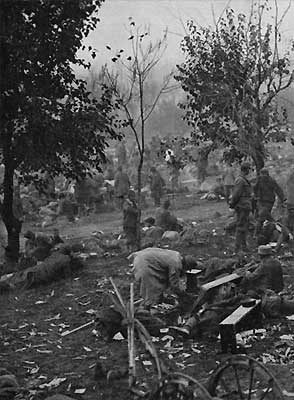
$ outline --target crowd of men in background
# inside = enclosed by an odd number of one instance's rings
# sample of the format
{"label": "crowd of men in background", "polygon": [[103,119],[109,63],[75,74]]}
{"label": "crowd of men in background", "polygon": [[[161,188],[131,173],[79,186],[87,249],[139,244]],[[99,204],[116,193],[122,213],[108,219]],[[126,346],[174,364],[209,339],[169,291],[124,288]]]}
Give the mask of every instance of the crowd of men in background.
{"label": "crowd of men in background", "polygon": [[[137,187],[137,166],[138,160],[131,157],[124,144],[120,143],[114,160],[110,157],[102,172],[97,172],[94,176],[73,183],[65,180],[58,182],[58,191],[55,182],[49,175],[45,176],[45,184],[38,191],[48,203],[39,207],[39,214],[45,217],[49,214],[52,221],[59,216],[64,216],[71,222],[75,222],[76,218],[97,210],[97,204],[104,201],[113,202],[113,207],[121,213],[123,221],[122,225],[127,251],[133,264],[134,279],[139,283],[141,296],[147,308],[161,301],[164,292],[168,289],[175,293],[180,301],[187,301],[187,292],[180,285],[180,279],[187,271],[199,266],[198,261],[192,256],[183,255],[176,251],[153,246],[136,252],[142,226],[138,216],[144,206],[144,189],[147,185],[155,209],[154,216],[145,221],[146,226],[160,228],[161,235],[168,232],[180,232],[183,227],[171,210],[171,204],[167,191],[167,183],[156,164],[151,162],[151,154],[147,150],[147,158],[142,176],[142,197],[139,205],[136,191]],[[267,169],[263,168],[253,175],[250,174],[254,169],[251,163],[243,162],[239,167],[224,165],[218,176],[215,190],[227,203],[229,208],[234,210],[235,222],[235,243],[232,256],[257,251],[260,259],[252,269],[238,270],[237,272],[242,278],[241,284],[229,291],[228,295],[221,293],[219,298],[214,298],[211,302],[206,299],[199,306],[208,305],[206,309],[200,313],[197,307],[192,309],[190,318],[186,322],[185,326],[180,328],[181,332],[188,335],[200,329],[204,330],[213,323],[218,322],[227,315],[249,296],[262,300],[263,311],[271,315],[294,312],[294,300],[281,294],[283,287],[283,273],[281,264],[275,255],[286,242],[290,251],[294,251],[294,173],[290,174],[284,191]],[[37,235],[30,231],[25,233],[26,242],[24,256],[25,260],[42,261],[49,255],[53,247],[63,241],[55,229],[53,236]],[[15,215],[21,222],[24,214],[20,186],[15,186],[13,210]],[[171,167],[168,179],[176,187],[175,180],[178,176]],[[32,188],[27,188],[30,197],[32,197]],[[273,208],[277,202],[277,208],[273,216]],[[190,304],[195,296],[188,297]]]}
{"label": "crowd of men in background", "polygon": [[[73,222],[80,217],[99,210],[102,203],[107,204],[122,212],[123,218],[123,226],[129,250],[133,250],[139,227],[137,223],[138,209],[136,192],[137,186],[137,178],[138,155],[134,146],[128,149],[123,141],[118,145],[114,154],[108,156],[108,161],[103,167],[103,172],[96,171],[92,177],[88,177],[75,182],[70,182],[61,178],[57,182],[46,173],[45,182],[40,188],[30,187],[21,195],[19,187],[15,187],[13,208],[16,218],[22,221],[24,217],[24,202],[33,204],[33,198],[40,199],[40,204],[32,206],[32,212],[38,211],[42,217],[54,219],[60,216],[66,217],[68,221]],[[292,244],[294,219],[294,203],[289,196],[284,194],[282,189],[265,168],[261,169],[254,179],[247,179],[252,167],[247,163],[242,163],[239,174],[236,166],[222,164],[214,191],[224,197],[230,208],[234,210],[236,218],[235,241],[235,252],[241,251],[247,251],[248,234],[251,220],[255,224],[254,236],[257,245],[261,245],[276,241],[278,250],[286,240]],[[158,157],[159,144],[154,140],[146,147],[144,163],[142,174],[142,187],[140,209],[144,208],[145,204],[146,187],[154,205],[157,209],[156,225],[166,230],[178,230],[177,220],[170,212],[168,189],[178,187],[179,173],[172,168],[167,169],[167,176],[161,174],[162,158]],[[272,215],[272,210],[277,198],[281,212],[279,218],[275,221]],[[168,156],[168,162],[173,158],[173,152]]]}

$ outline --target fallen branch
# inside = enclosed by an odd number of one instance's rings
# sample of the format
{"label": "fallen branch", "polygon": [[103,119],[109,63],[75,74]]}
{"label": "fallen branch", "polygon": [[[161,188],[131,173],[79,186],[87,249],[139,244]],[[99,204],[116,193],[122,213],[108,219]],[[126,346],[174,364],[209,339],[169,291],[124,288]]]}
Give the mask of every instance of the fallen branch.
{"label": "fallen branch", "polygon": [[93,320],[89,322],[78,327],[74,329],[69,331],[70,330],[65,331],[61,333],[61,336],[64,337],[76,332],[85,328],[94,324],[95,322],[95,320]]}

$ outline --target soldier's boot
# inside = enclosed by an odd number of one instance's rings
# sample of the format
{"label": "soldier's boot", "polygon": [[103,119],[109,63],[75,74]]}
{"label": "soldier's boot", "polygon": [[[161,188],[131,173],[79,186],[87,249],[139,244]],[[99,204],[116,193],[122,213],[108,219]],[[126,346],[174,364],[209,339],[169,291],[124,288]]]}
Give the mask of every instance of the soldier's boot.
{"label": "soldier's boot", "polygon": [[186,322],[184,326],[180,327],[174,326],[175,327],[170,327],[170,329],[177,332],[186,337],[189,337],[198,333],[199,329],[199,325],[200,321],[198,315],[196,315],[191,317],[186,321]]}

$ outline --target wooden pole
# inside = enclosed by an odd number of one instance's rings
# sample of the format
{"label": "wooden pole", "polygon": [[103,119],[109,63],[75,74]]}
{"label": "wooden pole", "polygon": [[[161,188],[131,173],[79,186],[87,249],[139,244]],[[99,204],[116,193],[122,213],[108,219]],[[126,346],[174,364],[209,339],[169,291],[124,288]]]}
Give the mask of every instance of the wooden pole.
{"label": "wooden pole", "polygon": [[132,282],[130,285],[130,301],[128,313],[128,338],[129,360],[129,388],[130,388],[134,385],[136,376],[135,359],[135,351],[134,330],[134,285]]}
{"label": "wooden pole", "polygon": [[110,278],[110,281],[115,291],[115,293],[123,309],[126,309],[124,302],[114,282],[112,278]]}

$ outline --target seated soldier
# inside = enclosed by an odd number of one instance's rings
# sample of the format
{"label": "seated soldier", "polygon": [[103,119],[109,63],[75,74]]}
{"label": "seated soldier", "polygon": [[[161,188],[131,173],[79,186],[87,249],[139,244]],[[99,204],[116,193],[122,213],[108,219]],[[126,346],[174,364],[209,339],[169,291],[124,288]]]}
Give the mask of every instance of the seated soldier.
{"label": "seated soldier", "polygon": [[24,235],[24,236],[27,240],[25,244],[25,257],[30,258],[34,258],[38,261],[42,261],[49,256],[50,252],[52,248],[52,243],[51,238],[44,234],[40,234],[36,235],[31,231],[27,231]]}
{"label": "seated soldier", "polygon": [[74,197],[72,193],[68,192],[61,192],[59,195],[59,204],[57,214],[61,216],[65,216],[68,220],[70,222],[74,222],[76,217],[78,213],[78,206],[76,202],[74,201]]}
{"label": "seated soldier", "polygon": [[163,207],[158,208],[156,212],[155,219],[155,225],[160,227],[165,231],[177,231],[179,227],[177,219],[174,215],[172,215],[169,209],[171,205],[169,199],[165,200],[162,206]]}
{"label": "seated soldier", "polygon": [[[193,314],[186,322],[183,327],[174,327],[172,328],[187,336],[194,335],[208,331],[216,334],[218,331],[218,325],[222,320],[228,316],[242,304],[242,301],[249,297],[258,299],[259,298],[263,299],[262,305],[267,309],[267,303],[265,295],[269,292],[278,293],[283,289],[283,274],[281,265],[279,261],[272,257],[272,252],[270,246],[259,246],[258,251],[260,258],[260,263],[252,273],[246,270],[244,275],[243,269],[235,271],[244,277],[238,287],[234,284],[227,285],[224,289],[220,289],[216,296],[210,298],[209,294],[204,294],[201,299],[197,301],[198,309],[194,309]],[[292,303],[287,300],[281,301],[280,295],[275,296],[280,299],[279,306],[279,311],[282,313],[288,312],[291,308]],[[288,311],[282,306],[287,303]]]}
{"label": "seated soldier", "polygon": [[263,223],[259,233],[257,237],[257,244],[260,246],[269,244],[270,242],[274,242],[278,240],[279,234],[277,230],[276,222],[275,221],[266,219]]}
{"label": "seated soldier", "polygon": [[252,290],[257,296],[262,296],[268,288],[269,289],[277,293],[281,292],[284,286],[283,279],[283,273],[281,263],[277,259],[273,257],[273,253],[270,246],[259,246],[258,251],[260,258],[260,263],[256,269],[252,272],[248,271],[245,272],[245,275],[242,281],[242,287],[248,290]]}
{"label": "seated soldier", "polygon": [[289,204],[287,204],[287,210],[286,215],[284,215],[281,219],[281,228],[280,233],[277,244],[275,250],[278,251],[282,245],[285,242],[289,244],[290,251],[293,252],[294,244],[294,209],[293,205]]}
{"label": "seated soldier", "polygon": [[262,300],[262,312],[268,317],[279,317],[282,315],[292,315],[294,312],[294,300],[289,296],[282,292],[284,287],[282,266],[278,260],[273,257],[273,253],[270,246],[259,246],[258,252],[262,261],[255,271],[251,273],[247,271],[242,282],[242,287],[247,289],[251,293],[253,297],[260,297]]}
{"label": "seated soldier", "polygon": [[225,189],[222,180],[222,178],[218,177],[217,176],[216,182],[212,190],[213,193],[218,197],[225,197]]}
{"label": "seated soldier", "polygon": [[294,239],[292,231],[288,227],[289,225],[287,221],[287,217],[283,217],[285,218],[281,218],[281,221],[265,220],[263,224],[257,237],[257,242],[259,246],[268,244],[272,242],[277,242],[275,249],[276,253],[279,251],[283,243],[288,243],[290,248],[293,249],[293,239]]}

